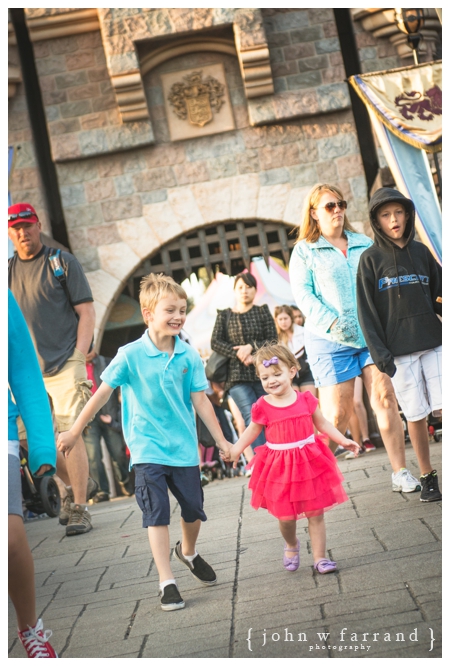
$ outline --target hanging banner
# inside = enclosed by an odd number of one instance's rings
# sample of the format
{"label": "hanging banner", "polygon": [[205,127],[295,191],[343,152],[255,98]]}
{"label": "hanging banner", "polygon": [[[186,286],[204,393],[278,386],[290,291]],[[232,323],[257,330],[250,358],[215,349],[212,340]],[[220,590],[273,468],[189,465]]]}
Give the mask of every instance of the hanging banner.
{"label": "hanging banner", "polygon": [[401,140],[383,124],[369,106],[369,115],[385,157],[396,183],[398,190],[413,201],[416,209],[416,228],[422,241],[426,244],[437,261],[442,265],[442,216],[427,156],[425,152]]}
{"label": "hanging banner", "polygon": [[350,76],[349,82],[366,105],[386,127],[394,135],[411,146],[431,152],[438,152],[442,150],[442,60],[434,62],[379,72]]}

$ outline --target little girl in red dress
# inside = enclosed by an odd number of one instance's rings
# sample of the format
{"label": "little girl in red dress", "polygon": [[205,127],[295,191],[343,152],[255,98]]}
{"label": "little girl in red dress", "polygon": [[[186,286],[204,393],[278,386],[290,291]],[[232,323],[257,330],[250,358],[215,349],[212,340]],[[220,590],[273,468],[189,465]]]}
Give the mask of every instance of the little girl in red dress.
{"label": "little girl in red dress", "polygon": [[253,469],[248,488],[252,491],[251,505],[256,509],[261,507],[266,509],[279,520],[280,531],[285,540],[283,564],[287,571],[296,571],[299,566],[299,542],[296,536],[296,520],[307,517],[315,569],[323,574],[336,570],[337,564],[326,558],[326,543],[324,511],[348,500],[342,485],[343,478],[333,454],[321,438],[314,434],[314,427],[342,446],[358,455],[359,447],[357,443],[344,437],[333,425],[324,418],[317,406],[319,401],[308,391],[301,393],[291,387],[299,365],[290,350],[280,345],[268,345],[259,349],[254,356],[254,362],[257,373],[267,394],[259,399],[252,407],[252,421],[241,437],[227,454],[220,454],[226,460],[236,461],[244,449],[251,444],[265,427],[266,445],[255,448],[255,456],[251,464]]}

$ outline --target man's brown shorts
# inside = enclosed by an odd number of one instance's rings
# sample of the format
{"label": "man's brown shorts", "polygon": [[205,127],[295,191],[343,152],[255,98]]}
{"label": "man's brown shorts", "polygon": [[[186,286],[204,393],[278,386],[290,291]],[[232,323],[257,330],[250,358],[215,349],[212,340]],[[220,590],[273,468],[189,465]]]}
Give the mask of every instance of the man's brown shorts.
{"label": "man's brown shorts", "polygon": [[[63,432],[69,430],[91,396],[92,382],[87,379],[86,366],[86,359],[83,353],[75,348],[74,352],[60,371],[56,375],[49,377],[44,377],[44,384],[52,404],[52,409],[58,432]],[[26,439],[26,431],[20,417],[18,421],[19,439]]]}

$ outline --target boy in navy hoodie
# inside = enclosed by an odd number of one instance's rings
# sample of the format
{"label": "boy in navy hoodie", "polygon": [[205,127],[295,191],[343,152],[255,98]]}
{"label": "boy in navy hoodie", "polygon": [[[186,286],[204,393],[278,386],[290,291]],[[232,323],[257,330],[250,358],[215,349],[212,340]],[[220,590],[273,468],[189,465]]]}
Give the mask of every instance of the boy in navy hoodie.
{"label": "boy in navy hoodie", "polygon": [[[395,189],[381,188],[375,192],[369,204],[371,225],[374,232],[374,244],[361,255],[357,277],[358,318],[371,355],[378,369],[391,377],[399,404],[408,422],[408,431],[420,467],[421,501],[427,502],[441,500],[437,474],[430,463],[427,417],[430,412],[436,413],[442,411],[442,325],[438,315],[442,314],[441,268],[425,245],[414,240],[415,230],[414,224],[415,210],[413,202]],[[408,484],[407,469],[392,474],[392,490],[402,492]]]}

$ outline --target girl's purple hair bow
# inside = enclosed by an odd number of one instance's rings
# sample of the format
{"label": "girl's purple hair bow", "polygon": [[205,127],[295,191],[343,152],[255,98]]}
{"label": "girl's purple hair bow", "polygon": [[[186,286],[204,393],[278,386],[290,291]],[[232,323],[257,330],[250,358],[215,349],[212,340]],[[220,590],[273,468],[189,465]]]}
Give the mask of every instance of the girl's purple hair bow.
{"label": "girl's purple hair bow", "polygon": [[266,368],[273,364],[278,364],[278,358],[275,356],[270,359],[261,361]]}

